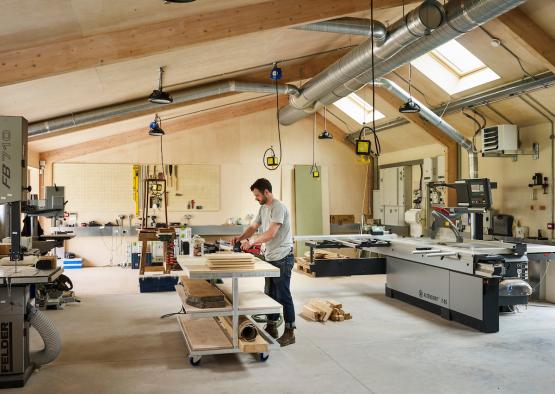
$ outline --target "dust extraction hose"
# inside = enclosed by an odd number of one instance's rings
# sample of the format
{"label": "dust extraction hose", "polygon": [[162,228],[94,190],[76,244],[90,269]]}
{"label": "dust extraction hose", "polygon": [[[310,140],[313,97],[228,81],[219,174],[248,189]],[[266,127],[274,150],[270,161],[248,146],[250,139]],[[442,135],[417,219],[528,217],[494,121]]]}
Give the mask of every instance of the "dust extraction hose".
{"label": "dust extraction hose", "polygon": [[40,351],[31,354],[31,361],[38,367],[49,363],[57,358],[61,350],[61,338],[52,321],[43,313],[35,307],[29,304],[28,311],[28,318],[31,326],[35,328],[40,335],[44,343],[44,348]]}

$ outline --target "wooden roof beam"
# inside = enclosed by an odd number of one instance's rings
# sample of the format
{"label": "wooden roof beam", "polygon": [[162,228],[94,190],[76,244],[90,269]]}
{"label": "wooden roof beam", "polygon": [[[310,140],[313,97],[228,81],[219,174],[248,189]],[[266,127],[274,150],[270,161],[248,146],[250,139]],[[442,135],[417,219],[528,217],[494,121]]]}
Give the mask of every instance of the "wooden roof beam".
{"label": "wooden roof beam", "polygon": [[[101,66],[131,59],[143,57],[193,45],[279,28],[288,28],[295,25],[306,24],[368,10],[370,3],[366,0],[305,0],[301,2],[296,0],[282,0],[266,2],[175,19],[113,32],[110,32],[27,48],[22,48],[0,53],[0,86]],[[404,0],[375,0],[376,9],[400,6]],[[405,0],[407,4],[418,0]]]}
{"label": "wooden roof beam", "polygon": [[542,62],[546,68],[555,73],[555,40],[538,25],[519,8],[502,15],[497,20],[490,22],[501,28],[502,33],[501,37],[502,41],[515,41],[527,51],[536,59]]}

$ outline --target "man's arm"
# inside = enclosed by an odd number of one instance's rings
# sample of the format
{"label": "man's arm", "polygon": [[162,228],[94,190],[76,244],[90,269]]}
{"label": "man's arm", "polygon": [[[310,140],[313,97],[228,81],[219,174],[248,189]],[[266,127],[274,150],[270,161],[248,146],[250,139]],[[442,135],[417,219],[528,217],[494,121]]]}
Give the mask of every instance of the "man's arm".
{"label": "man's arm", "polygon": [[250,237],[257,231],[260,225],[258,223],[254,222],[252,223],[251,223],[239,237],[234,237],[233,240],[233,244],[234,244]]}
{"label": "man's arm", "polygon": [[253,240],[249,242],[243,244],[243,248],[244,250],[248,249],[252,246],[255,245],[259,245],[263,243],[265,243],[271,240],[277,233],[281,225],[281,223],[276,223],[272,222],[269,226],[268,230],[257,237]]}

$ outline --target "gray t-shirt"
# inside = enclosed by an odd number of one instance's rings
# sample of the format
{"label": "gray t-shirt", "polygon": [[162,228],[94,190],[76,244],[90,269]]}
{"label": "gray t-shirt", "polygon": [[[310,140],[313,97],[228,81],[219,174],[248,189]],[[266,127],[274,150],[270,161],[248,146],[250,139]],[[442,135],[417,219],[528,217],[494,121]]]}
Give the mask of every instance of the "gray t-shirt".
{"label": "gray t-shirt", "polygon": [[271,205],[262,205],[254,222],[261,226],[261,230],[264,232],[268,230],[270,223],[277,223],[281,224],[275,236],[269,241],[265,243],[265,247],[264,256],[267,261],[276,261],[282,259],[288,255],[291,251],[293,244],[290,221],[290,217],[288,209],[283,203],[274,198]]}

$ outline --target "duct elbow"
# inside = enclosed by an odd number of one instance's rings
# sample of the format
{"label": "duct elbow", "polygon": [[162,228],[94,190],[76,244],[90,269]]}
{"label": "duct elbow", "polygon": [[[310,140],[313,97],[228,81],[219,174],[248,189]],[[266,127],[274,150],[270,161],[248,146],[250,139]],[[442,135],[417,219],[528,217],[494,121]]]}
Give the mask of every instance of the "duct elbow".
{"label": "duct elbow", "polygon": [[408,14],[405,21],[407,29],[414,35],[421,37],[429,34],[434,30],[440,27],[443,23],[445,19],[445,13],[443,5],[436,1],[425,1],[425,2]]}

